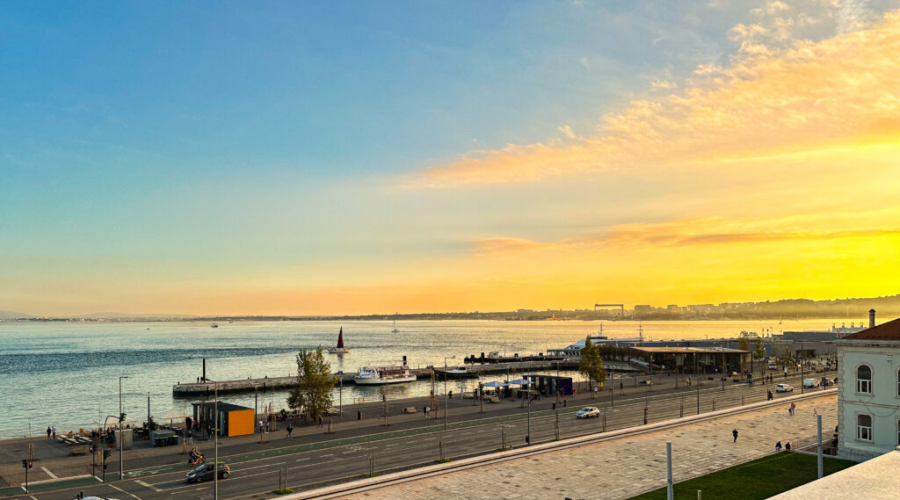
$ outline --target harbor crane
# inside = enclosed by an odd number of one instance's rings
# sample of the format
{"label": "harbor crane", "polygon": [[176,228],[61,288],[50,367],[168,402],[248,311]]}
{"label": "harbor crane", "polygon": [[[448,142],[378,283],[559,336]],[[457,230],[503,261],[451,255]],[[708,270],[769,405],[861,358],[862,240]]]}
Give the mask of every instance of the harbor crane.
{"label": "harbor crane", "polygon": [[620,310],[620,317],[624,317],[624,304],[595,304],[594,309],[595,313],[596,312],[598,307],[618,307]]}

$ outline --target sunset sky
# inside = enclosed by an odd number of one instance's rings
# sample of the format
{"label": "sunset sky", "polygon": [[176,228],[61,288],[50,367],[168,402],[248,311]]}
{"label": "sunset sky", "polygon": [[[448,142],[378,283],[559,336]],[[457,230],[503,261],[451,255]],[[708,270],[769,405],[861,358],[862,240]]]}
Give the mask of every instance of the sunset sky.
{"label": "sunset sky", "polygon": [[900,290],[900,0],[688,1],[453,1],[441,2],[0,2],[0,309],[43,315],[75,315],[101,312],[195,314],[337,314],[566,308],[590,308],[597,302],[663,305],[807,297],[815,299],[888,295]]}

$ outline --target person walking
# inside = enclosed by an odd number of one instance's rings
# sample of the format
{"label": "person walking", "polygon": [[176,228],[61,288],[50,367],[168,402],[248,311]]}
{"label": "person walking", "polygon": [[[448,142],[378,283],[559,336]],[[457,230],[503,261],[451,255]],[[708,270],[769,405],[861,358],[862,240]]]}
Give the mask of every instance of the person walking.
{"label": "person walking", "polygon": [[290,439],[293,429],[292,421],[289,421],[286,428],[287,438]]}
{"label": "person walking", "polygon": [[770,391],[772,390],[767,390],[767,400],[769,401],[773,400],[773,393]]}
{"label": "person walking", "polygon": [[781,441],[778,441],[775,446],[775,448],[776,452],[780,452],[782,449],[782,445]]}
{"label": "person walking", "polygon": [[49,425],[46,431],[48,441],[50,438],[51,440],[51,432],[52,434],[51,428]]}
{"label": "person walking", "polygon": [[259,433],[262,434],[264,429],[263,422],[261,418],[258,422]]}
{"label": "person walking", "polygon": [[193,446],[193,434],[192,430],[188,430],[187,433],[188,446]]}
{"label": "person walking", "polygon": [[737,429],[733,429],[732,433],[733,437],[733,442],[735,442],[735,444],[738,437],[738,431]]}
{"label": "person walking", "polygon": [[790,416],[794,416],[796,406],[794,402],[792,402],[790,406]]}
{"label": "person walking", "polygon": [[52,439],[55,440],[56,440],[56,437],[57,431],[55,426],[52,426]]}

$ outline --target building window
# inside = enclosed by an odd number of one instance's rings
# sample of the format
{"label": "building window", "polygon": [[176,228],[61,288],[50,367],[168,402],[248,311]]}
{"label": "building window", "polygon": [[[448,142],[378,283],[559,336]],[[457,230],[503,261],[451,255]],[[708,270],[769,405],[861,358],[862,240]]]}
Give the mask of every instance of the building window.
{"label": "building window", "polygon": [[862,414],[857,416],[857,439],[864,441],[873,441],[872,424],[872,416]]}
{"label": "building window", "polygon": [[867,365],[862,365],[857,368],[857,392],[861,393],[872,394],[872,369]]}

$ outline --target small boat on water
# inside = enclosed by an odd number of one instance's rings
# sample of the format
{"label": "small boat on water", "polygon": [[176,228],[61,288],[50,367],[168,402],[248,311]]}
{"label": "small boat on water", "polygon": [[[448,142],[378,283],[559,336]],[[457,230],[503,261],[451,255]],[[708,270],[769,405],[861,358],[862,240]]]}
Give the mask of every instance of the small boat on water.
{"label": "small boat on water", "polygon": [[401,332],[397,329],[396,324],[396,319],[394,319],[392,328],[391,333],[396,333],[394,334]]}
{"label": "small boat on water", "polygon": [[216,323],[212,323],[211,326],[211,328],[218,328],[218,324]]}
{"label": "small boat on water", "polygon": [[397,366],[367,367],[360,368],[358,375],[354,377],[354,382],[358,385],[383,385],[401,383],[416,382],[416,375],[411,373],[405,355],[401,365]]}
{"label": "small boat on water", "polygon": [[342,326],[339,332],[339,335],[336,346],[327,348],[327,352],[330,354],[344,354],[349,352],[349,348],[345,348],[343,339]]}
{"label": "small boat on water", "polygon": [[445,371],[446,376],[452,378],[457,377],[464,377],[468,376],[469,372],[468,372],[466,367],[455,367]]}

